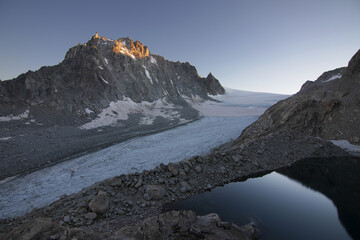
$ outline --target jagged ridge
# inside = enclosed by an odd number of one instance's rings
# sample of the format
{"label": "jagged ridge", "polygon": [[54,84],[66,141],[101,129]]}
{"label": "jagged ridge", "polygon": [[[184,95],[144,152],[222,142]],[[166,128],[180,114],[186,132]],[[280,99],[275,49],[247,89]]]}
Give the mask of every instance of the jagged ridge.
{"label": "jagged ridge", "polygon": [[224,90],[217,79],[211,74],[206,78],[199,77],[195,67],[187,63],[171,62],[158,55],[150,54],[149,49],[138,41],[133,41],[129,38],[120,38],[116,40],[111,40],[105,37],[99,37],[97,33],[86,43],[72,47],[66,54],[65,58],[60,64],[49,67],[43,67],[34,72],[30,71],[10,81],[4,81],[0,83],[1,105],[40,105],[60,110],[64,109],[81,116],[86,114],[85,109],[87,108],[95,112],[100,112],[100,110],[108,106],[111,101],[123,100],[129,98],[138,103],[142,101],[153,101],[164,98],[177,103],[186,104],[182,97],[197,95],[207,100],[209,95],[224,94]]}

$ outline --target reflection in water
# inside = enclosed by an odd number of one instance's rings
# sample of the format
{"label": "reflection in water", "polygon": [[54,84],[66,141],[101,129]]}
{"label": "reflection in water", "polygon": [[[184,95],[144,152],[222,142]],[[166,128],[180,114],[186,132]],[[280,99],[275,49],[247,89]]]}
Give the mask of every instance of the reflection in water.
{"label": "reflection in water", "polygon": [[346,157],[342,158],[326,158],[308,159],[298,162],[290,168],[278,171],[291,178],[300,182],[310,188],[320,192],[332,200],[336,207],[341,222],[353,239],[360,239],[360,158],[350,157]]}
{"label": "reflection in water", "polygon": [[[335,159],[309,159],[301,161],[291,168],[280,170],[281,174],[273,173],[257,178],[249,179],[245,182],[231,183],[208,192],[194,196],[183,201],[176,202],[168,206],[169,209],[192,209],[201,215],[216,212],[226,221],[230,221],[240,225],[253,221],[258,224],[263,234],[263,239],[351,239],[349,235],[355,239],[359,239],[359,221],[360,215],[359,208],[360,200],[359,196],[360,190],[360,158],[337,158]],[[289,179],[288,177],[296,179],[296,181]]]}

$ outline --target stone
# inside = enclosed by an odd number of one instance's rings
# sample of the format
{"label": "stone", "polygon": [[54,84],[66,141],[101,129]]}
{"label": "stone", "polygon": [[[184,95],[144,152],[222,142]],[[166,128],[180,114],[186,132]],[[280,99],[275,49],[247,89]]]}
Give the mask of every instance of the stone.
{"label": "stone", "polygon": [[106,193],[102,191],[99,191],[97,196],[94,197],[89,203],[89,207],[93,212],[103,214],[101,213],[105,213],[108,210],[109,206],[109,198],[108,198]]}
{"label": "stone", "polygon": [[180,169],[179,172],[179,177],[182,179],[186,180],[188,178],[187,175],[183,169]]}
{"label": "stone", "polygon": [[243,226],[239,227],[233,223],[232,228],[234,228],[234,224],[237,227],[238,231],[242,232],[246,237],[246,239],[259,239],[260,234],[260,230],[254,225],[256,224],[250,223]]}
{"label": "stone", "polygon": [[191,191],[193,189],[191,185],[187,182],[186,181],[182,181],[181,183],[180,181],[181,189],[185,190],[185,192]]}
{"label": "stone", "polygon": [[177,164],[171,163],[169,163],[168,166],[168,170],[175,176],[177,176],[179,172],[179,168]]}
{"label": "stone", "polygon": [[87,219],[92,220],[96,219],[97,215],[95,212],[90,212],[88,213],[87,213],[83,216]]}
{"label": "stone", "polygon": [[65,223],[69,223],[71,220],[69,215],[65,215],[67,216],[64,216],[63,220]]}
{"label": "stone", "polygon": [[233,161],[237,163],[238,162],[240,161],[239,155],[235,155],[233,156],[232,157]]}
{"label": "stone", "polygon": [[214,213],[210,213],[210,214],[203,216],[198,216],[197,219],[197,223],[200,225],[209,225],[215,223],[213,224],[218,224],[221,220],[218,214]]}
{"label": "stone", "polygon": [[196,166],[195,169],[195,170],[197,173],[201,173],[202,172],[202,168],[200,166]]}
{"label": "stone", "polygon": [[166,189],[163,187],[159,185],[146,185],[145,188],[145,192],[144,196],[145,200],[159,200],[165,197],[166,193]]}
{"label": "stone", "polygon": [[143,182],[143,180],[141,176],[136,184],[135,185],[136,190],[137,189],[142,186]]}
{"label": "stone", "polygon": [[107,184],[112,187],[120,187],[122,184],[122,180],[120,178],[114,177],[115,178],[111,178],[107,180],[106,181]]}
{"label": "stone", "polygon": [[217,223],[217,226],[223,228],[227,229],[231,229],[232,225],[231,223],[227,222],[226,222],[221,221]]}

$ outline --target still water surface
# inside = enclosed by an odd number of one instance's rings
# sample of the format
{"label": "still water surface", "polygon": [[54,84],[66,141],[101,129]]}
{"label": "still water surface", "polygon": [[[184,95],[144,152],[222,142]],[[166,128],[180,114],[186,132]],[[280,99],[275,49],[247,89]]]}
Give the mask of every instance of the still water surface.
{"label": "still water surface", "polygon": [[[260,228],[262,232],[262,239],[337,239],[352,239],[343,226],[338,216],[338,211],[332,200],[321,193],[303,185],[303,184],[279,173],[273,172],[261,177],[249,179],[243,182],[231,183],[208,192],[194,196],[185,200],[171,204],[168,208],[177,210],[184,209],[188,209],[193,210],[199,214],[203,215],[214,212],[218,213],[224,221],[229,221],[241,225],[249,223],[251,221],[255,222]],[[339,180],[338,173],[336,177],[323,174],[319,174],[320,179],[315,180],[317,185],[321,185],[320,191],[324,187],[331,192],[337,192],[337,183],[343,184],[343,180]],[[318,174],[312,167],[306,171],[300,168],[296,172],[301,171],[305,174]],[[358,221],[360,216],[355,211],[352,215],[351,223]],[[315,169],[332,173],[323,166],[316,166]],[[358,236],[357,228],[352,228],[352,233],[353,237]],[[323,186],[322,182],[329,182],[329,186]],[[358,208],[359,204],[349,202],[355,205],[353,209]],[[354,193],[350,193],[348,197],[352,197]]]}

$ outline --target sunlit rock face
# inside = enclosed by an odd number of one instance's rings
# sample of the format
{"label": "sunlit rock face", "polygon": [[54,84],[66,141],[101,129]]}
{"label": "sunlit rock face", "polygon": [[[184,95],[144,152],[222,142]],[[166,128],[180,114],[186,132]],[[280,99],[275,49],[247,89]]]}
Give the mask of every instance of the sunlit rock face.
{"label": "sunlit rock face", "polygon": [[86,116],[86,111],[98,113],[112,102],[129,99],[137,104],[143,101],[151,102],[162,99],[177,105],[188,105],[183,97],[190,97],[197,96],[205,100],[209,99],[209,95],[224,94],[224,89],[216,78],[211,74],[206,78],[199,77],[196,68],[188,63],[173,62],[166,60],[162,56],[151,54],[148,48],[138,41],[134,41],[129,38],[121,38],[113,40],[100,36],[96,33],[87,43],[78,45],[69,49],[61,63],[55,66],[43,67],[34,72],[30,71],[10,81],[0,82],[0,104],[10,106],[41,106],[58,110],[66,110],[81,116]]}
{"label": "sunlit rock face", "polygon": [[113,52],[125,54],[131,57],[141,58],[148,57],[150,53],[149,52],[148,47],[144,46],[141,42],[137,41],[135,41],[135,42],[128,38],[121,38],[113,42],[114,43],[113,48]]}

